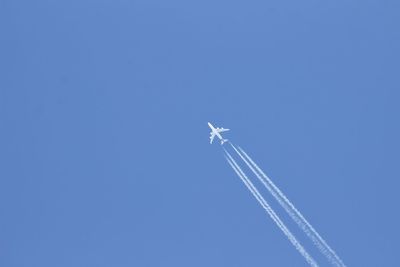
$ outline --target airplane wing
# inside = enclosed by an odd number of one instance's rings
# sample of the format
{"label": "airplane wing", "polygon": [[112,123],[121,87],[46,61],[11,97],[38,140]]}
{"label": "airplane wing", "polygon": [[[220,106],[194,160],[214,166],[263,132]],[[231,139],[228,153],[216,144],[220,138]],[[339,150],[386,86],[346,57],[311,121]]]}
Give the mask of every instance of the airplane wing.
{"label": "airplane wing", "polygon": [[219,133],[228,131],[231,129],[217,128],[216,127],[216,131]]}
{"label": "airplane wing", "polygon": [[215,135],[214,133],[211,133],[210,138],[210,143],[211,145],[214,139]]}

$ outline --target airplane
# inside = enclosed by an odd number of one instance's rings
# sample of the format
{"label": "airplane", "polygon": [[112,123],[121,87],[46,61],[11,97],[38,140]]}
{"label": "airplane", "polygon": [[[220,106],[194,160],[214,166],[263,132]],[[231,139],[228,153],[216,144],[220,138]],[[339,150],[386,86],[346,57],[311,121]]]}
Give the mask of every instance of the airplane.
{"label": "airplane", "polygon": [[219,128],[214,128],[212,124],[209,122],[208,121],[208,125],[211,129],[210,136],[210,143],[211,145],[213,141],[215,136],[217,136],[221,141],[221,145],[228,141],[227,139],[222,138],[221,134],[220,133],[227,131],[229,131],[229,129]]}

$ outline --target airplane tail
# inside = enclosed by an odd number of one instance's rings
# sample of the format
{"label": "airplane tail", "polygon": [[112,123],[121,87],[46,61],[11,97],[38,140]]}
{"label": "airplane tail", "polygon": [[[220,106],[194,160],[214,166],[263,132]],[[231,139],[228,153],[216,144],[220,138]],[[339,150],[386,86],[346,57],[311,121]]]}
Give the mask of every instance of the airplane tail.
{"label": "airplane tail", "polygon": [[221,139],[221,145],[222,145],[229,140],[227,139]]}

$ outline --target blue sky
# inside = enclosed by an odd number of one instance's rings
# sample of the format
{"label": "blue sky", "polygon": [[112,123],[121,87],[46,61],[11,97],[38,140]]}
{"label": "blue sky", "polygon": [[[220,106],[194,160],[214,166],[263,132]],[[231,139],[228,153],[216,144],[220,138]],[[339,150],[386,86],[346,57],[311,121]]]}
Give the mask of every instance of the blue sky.
{"label": "blue sky", "polygon": [[397,266],[400,217],[398,211],[399,167],[399,82],[400,38],[398,30],[400,5],[395,1],[152,1],[105,0],[101,1],[20,1],[2,0],[0,7],[0,266],[39,266],[307,266],[305,262],[259,206],[226,162],[219,144],[209,145],[207,121],[233,130],[225,135],[246,150],[295,204],[349,266]]}

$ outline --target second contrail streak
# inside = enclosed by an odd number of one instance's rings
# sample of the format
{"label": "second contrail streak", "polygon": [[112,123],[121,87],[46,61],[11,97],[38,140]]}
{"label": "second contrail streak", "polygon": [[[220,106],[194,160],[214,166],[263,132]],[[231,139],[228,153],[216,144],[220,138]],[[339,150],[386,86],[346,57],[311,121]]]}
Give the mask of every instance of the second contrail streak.
{"label": "second contrail streak", "polygon": [[289,230],[274,211],[269,205],[245,174],[240,167],[228,152],[225,149],[226,158],[229,164],[246,186],[260,204],[266,211],[268,214],[286,236],[289,240],[305,259],[312,267],[319,267],[315,260],[311,257],[301,244],[299,243],[295,237]]}

